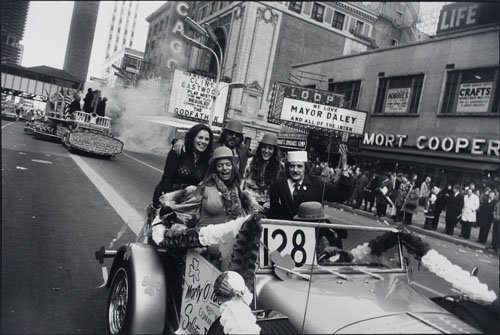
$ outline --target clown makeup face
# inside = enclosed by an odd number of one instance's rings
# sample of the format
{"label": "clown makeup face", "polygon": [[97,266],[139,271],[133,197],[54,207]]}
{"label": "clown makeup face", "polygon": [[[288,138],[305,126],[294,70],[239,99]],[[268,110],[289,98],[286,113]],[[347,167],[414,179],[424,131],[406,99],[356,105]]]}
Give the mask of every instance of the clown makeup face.
{"label": "clown makeup face", "polygon": [[206,149],[209,143],[210,139],[210,135],[208,131],[204,130],[200,130],[197,134],[194,140],[193,147],[198,153],[204,152]]}
{"label": "clown makeup face", "polygon": [[305,163],[303,162],[290,162],[289,165],[289,175],[291,179],[295,182],[299,182],[300,181],[304,178],[305,172]]}
{"label": "clown makeup face", "polygon": [[266,144],[263,144],[262,147],[261,152],[262,158],[264,161],[268,161],[272,156],[274,154],[275,148],[274,146]]}
{"label": "clown makeup face", "polygon": [[220,158],[216,163],[216,170],[217,174],[221,180],[226,181],[230,180],[232,173],[233,169],[233,165],[231,160],[227,158]]}

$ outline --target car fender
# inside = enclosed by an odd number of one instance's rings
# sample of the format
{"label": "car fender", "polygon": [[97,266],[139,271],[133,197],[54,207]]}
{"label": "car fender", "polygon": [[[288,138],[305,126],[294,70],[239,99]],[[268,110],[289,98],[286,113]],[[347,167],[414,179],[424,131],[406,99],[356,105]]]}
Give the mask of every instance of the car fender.
{"label": "car fender", "polygon": [[120,247],[113,262],[108,280],[107,286],[109,287],[118,269],[124,267],[128,273],[131,279],[129,284],[131,293],[132,301],[128,308],[132,316],[131,319],[130,334],[143,333],[148,333],[152,334],[163,330],[165,325],[167,302],[167,285],[164,270],[163,261],[156,249],[150,245],[139,243],[131,243],[127,245]]}

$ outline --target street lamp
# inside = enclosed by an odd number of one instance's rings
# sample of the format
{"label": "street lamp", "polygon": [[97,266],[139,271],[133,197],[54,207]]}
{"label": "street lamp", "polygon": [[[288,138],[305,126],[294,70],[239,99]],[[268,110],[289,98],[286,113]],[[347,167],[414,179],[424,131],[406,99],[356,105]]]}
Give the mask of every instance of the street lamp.
{"label": "street lamp", "polygon": [[193,39],[180,33],[181,37],[189,44],[198,48],[203,49],[210,51],[215,58],[217,67],[215,90],[212,105],[208,122],[209,127],[213,126],[212,125],[215,112],[215,104],[217,97],[219,94],[219,88],[222,62],[223,58],[223,54],[222,49],[219,44],[216,36],[211,27],[207,24],[203,27],[186,15],[184,18],[186,23],[195,31],[201,35],[209,38],[218,46],[220,53],[220,57],[209,47],[204,44]]}

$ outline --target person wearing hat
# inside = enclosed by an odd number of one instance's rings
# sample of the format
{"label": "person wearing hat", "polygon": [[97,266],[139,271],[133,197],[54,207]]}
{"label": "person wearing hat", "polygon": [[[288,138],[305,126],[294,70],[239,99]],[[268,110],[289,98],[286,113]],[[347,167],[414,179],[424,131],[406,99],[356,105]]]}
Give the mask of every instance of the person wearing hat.
{"label": "person wearing hat", "polygon": [[198,208],[196,215],[185,223],[189,226],[195,225],[200,226],[205,226],[211,224],[219,224],[256,212],[257,203],[255,199],[240,189],[241,179],[237,167],[237,159],[229,148],[222,146],[215,149],[213,153],[213,157],[209,160],[209,166],[207,175],[201,183],[196,188],[194,192],[194,199],[189,200],[191,208],[196,201]]}
{"label": "person wearing hat", "polygon": [[299,205],[304,202],[312,201],[321,202],[324,200],[332,202],[340,202],[348,199],[350,195],[350,185],[349,174],[347,170],[347,147],[340,144],[339,151],[341,158],[342,173],[338,185],[331,182],[324,182],[317,176],[308,175],[307,167],[306,163],[308,159],[306,151],[293,151],[288,153],[287,162],[285,165],[285,174],[280,178],[271,186],[269,191],[270,199],[270,205],[269,218],[291,220],[297,213]]}
{"label": "person wearing hat", "polygon": [[280,175],[284,169],[284,165],[280,162],[280,151],[277,142],[277,135],[270,133],[265,133],[258,145],[254,157],[249,158],[243,177],[243,184],[242,189],[254,197],[259,204],[264,212],[268,211],[270,206],[269,195],[269,189],[271,185]]}
{"label": "person wearing hat", "polygon": [[[240,176],[243,176],[247,163],[249,154],[248,149],[244,142],[243,131],[243,123],[238,120],[229,120],[223,129],[221,134],[218,140],[214,145],[214,149],[223,146],[227,147],[232,150],[234,155],[238,160],[237,166],[239,170]],[[184,145],[184,139],[178,139],[175,144],[173,149],[180,155],[183,149]]]}
{"label": "person wearing hat", "polygon": [[[317,259],[319,260],[339,254],[342,255],[341,249],[343,248],[342,238],[347,238],[347,230],[343,229],[319,228],[316,246]],[[302,203],[299,205],[297,215],[293,216],[293,220],[300,221],[326,223],[334,223],[331,217],[327,216],[324,212],[323,204],[313,201]],[[341,256],[338,261],[350,261]]]}

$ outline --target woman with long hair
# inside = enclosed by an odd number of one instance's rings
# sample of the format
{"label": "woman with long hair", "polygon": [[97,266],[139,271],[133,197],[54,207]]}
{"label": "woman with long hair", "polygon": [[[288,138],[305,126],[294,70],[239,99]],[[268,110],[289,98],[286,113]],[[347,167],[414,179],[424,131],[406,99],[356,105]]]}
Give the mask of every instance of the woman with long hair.
{"label": "woman with long hair", "polygon": [[167,156],[162,177],[153,194],[153,206],[158,209],[161,205],[159,199],[162,194],[182,189],[190,185],[197,185],[200,181],[204,179],[208,171],[209,163],[208,163],[213,151],[213,134],[210,128],[204,124],[198,124],[189,129],[185,137],[185,149],[179,156],[172,148]]}
{"label": "woman with long hair", "polygon": [[269,134],[265,133],[255,152],[255,156],[249,159],[243,178],[243,184],[242,189],[246,191],[255,198],[258,203],[262,207],[264,211],[268,210],[270,206],[269,189],[272,183],[278,179],[279,175],[283,172],[284,168],[280,160],[280,151],[277,142],[277,138],[275,134]]}

